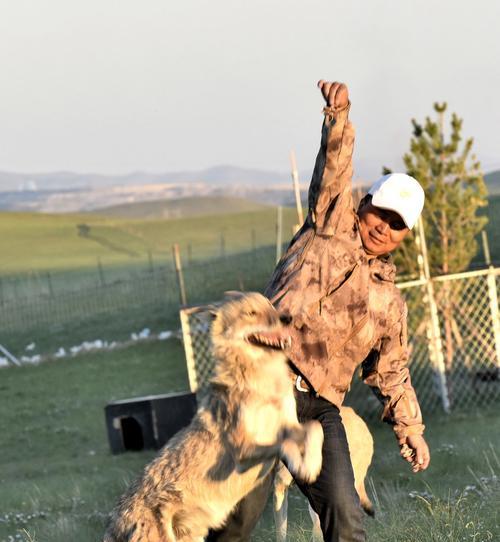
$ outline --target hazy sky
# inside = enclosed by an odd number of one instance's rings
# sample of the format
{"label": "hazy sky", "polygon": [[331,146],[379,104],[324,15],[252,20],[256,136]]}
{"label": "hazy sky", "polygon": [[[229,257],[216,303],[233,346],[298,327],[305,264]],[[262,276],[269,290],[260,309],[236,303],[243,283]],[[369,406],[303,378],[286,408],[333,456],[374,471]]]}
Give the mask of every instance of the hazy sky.
{"label": "hazy sky", "polygon": [[475,136],[475,149],[486,171],[500,167],[500,2],[496,0],[343,0],[251,0],[0,0],[0,170],[35,172],[66,169],[81,172],[124,173],[141,169],[154,172],[203,168],[223,164],[287,171],[289,149],[296,149],[300,170],[311,170],[318,145],[322,103],[315,85],[319,78],[341,79],[349,84],[352,102],[351,117],[357,126],[356,177],[376,178],[382,165],[401,166],[400,157],[408,147],[413,116],[419,119],[432,112],[432,102],[444,100],[464,119],[465,134]]}

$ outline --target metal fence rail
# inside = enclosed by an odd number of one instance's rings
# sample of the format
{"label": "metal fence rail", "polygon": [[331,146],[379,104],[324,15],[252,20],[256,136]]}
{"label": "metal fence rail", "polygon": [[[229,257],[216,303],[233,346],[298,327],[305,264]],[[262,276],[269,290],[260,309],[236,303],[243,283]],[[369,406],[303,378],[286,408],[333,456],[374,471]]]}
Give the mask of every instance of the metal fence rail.
{"label": "metal fence rail", "polygon": [[[399,284],[408,306],[409,349],[412,380],[423,410],[427,412],[492,405],[500,400],[500,334],[498,314],[499,310],[497,291],[500,284],[500,268],[432,278],[432,289],[425,278],[407,283]],[[202,390],[207,385],[213,370],[210,339],[210,320],[204,305],[181,309],[181,319],[191,391]],[[358,412],[367,417],[375,416],[379,411],[378,402],[365,385],[356,377],[345,401],[356,408]],[[431,313],[434,307],[437,319],[433,319]]]}

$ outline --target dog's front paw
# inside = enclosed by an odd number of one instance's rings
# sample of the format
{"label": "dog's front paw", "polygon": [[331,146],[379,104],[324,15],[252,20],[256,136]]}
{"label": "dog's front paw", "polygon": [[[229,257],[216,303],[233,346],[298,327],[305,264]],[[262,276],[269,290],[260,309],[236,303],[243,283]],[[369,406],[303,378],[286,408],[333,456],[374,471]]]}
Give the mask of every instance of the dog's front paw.
{"label": "dog's front paw", "polygon": [[302,425],[302,436],[300,445],[295,440],[287,439],[282,443],[281,449],[282,457],[291,473],[304,482],[311,483],[315,481],[320,472],[322,464],[322,459],[323,431],[320,423],[316,421],[312,421]]}
{"label": "dog's front paw", "polygon": [[309,483],[315,482],[321,470],[322,464],[322,450],[324,435],[322,425],[316,420],[305,423],[306,435],[304,446],[304,452],[301,472],[296,474],[302,479]]}

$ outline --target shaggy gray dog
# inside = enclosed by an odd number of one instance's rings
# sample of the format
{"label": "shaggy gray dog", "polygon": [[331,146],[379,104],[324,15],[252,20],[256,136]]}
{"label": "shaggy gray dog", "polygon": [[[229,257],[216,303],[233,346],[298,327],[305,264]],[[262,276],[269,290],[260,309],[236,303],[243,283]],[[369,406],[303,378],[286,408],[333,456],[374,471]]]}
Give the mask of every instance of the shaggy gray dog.
{"label": "shaggy gray dog", "polygon": [[210,387],[190,425],[172,438],[153,462],[146,467],[143,474],[122,498],[114,512],[103,542],[148,542],[201,541],[211,528],[220,528],[237,503],[266,477],[279,459],[284,459],[292,472],[301,479],[310,482],[315,480],[321,470],[323,434],[321,426],[316,420],[305,424],[298,423],[292,385],[284,349],[290,339],[278,313],[267,299],[260,294],[253,293],[238,296],[220,307],[216,312],[212,328],[213,355],[216,361],[215,374]]}

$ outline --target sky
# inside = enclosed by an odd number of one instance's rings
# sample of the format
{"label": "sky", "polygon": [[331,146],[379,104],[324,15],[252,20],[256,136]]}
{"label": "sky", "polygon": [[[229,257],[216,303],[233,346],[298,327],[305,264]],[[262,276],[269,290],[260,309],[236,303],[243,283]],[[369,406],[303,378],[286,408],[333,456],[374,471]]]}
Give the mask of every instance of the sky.
{"label": "sky", "polygon": [[377,179],[383,165],[399,170],[411,136],[411,117],[423,120],[435,101],[444,101],[464,119],[464,134],[475,138],[474,148],[486,172],[500,167],[500,61],[500,3],[496,0],[348,0],[140,0],[0,0],[0,170],[20,172],[72,171],[83,173],[123,174],[135,171],[161,172],[202,169],[221,164],[281,171],[289,170],[289,150],[295,150],[300,171],[312,171],[322,120],[322,100],[315,83],[321,78],[347,82],[352,102],[351,117],[356,127],[355,178]]}

